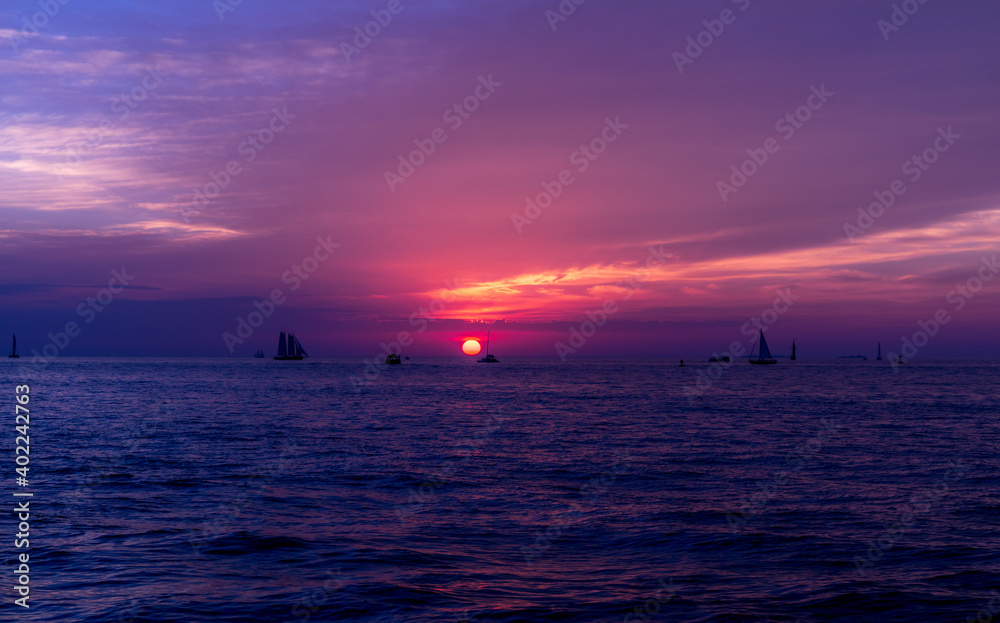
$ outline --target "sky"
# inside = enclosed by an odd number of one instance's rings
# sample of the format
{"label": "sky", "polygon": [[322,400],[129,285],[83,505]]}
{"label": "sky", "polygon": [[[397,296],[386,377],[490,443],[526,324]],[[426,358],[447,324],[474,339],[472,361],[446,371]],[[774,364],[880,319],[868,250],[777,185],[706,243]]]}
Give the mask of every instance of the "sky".
{"label": "sky", "polygon": [[928,333],[918,357],[997,357],[1000,280],[993,260],[1000,250],[1000,47],[996,43],[1000,6],[991,1],[925,2],[749,0],[679,1],[542,0],[254,1],[8,0],[0,12],[0,335],[17,333],[22,353],[58,351],[58,356],[250,356],[259,348],[272,355],[279,330],[293,330],[313,356],[374,356],[399,339],[412,356],[459,356],[462,339],[492,336],[498,357],[706,357],[739,342],[748,348],[760,324],[776,354],[786,354],[795,338],[801,357],[898,352],[919,330]]}

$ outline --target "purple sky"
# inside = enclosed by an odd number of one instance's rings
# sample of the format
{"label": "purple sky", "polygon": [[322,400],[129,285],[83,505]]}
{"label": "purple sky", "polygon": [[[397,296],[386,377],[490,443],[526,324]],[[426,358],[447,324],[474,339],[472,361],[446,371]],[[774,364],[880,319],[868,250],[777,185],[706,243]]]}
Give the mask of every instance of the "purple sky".
{"label": "purple sky", "polygon": [[[895,350],[940,308],[950,319],[919,356],[996,357],[1000,279],[986,281],[977,293],[957,294],[999,250],[1000,4],[929,0],[894,31],[878,25],[893,18],[893,3],[867,0],[670,2],[587,0],[562,22],[552,20],[559,1],[401,2],[399,11],[363,49],[346,46],[390,2],[246,1],[220,17],[211,0],[68,2],[49,18],[35,1],[10,0],[0,10],[0,336],[17,331],[23,352],[41,349],[72,320],[82,328],[60,355],[231,355],[224,338],[277,288],[285,300],[232,354],[271,353],[279,329],[293,329],[314,356],[371,356],[403,330],[413,339],[407,355],[458,355],[461,339],[481,336],[496,321],[498,355],[556,356],[555,346],[606,302],[617,310],[574,356],[702,357],[745,338],[740,331],[787,287],[797,298],[767,329],[773,351],[784,353],[795,337],[803,354],[825,356]],[[301,281],[290,269],[315,255],[318,237],[339,245]],[[107,304],[90,305],[113,276],[124,268],[134,279]],[[897,181],[906,190],[871,220],[858,215]],[[700,54],[688,42],[722,16],[722,32]],[[731,172],[751,156],[768,159],[737,189]],[[578,150],[602,136],[615,139],[589,157]],[[526,201],[545,191],[560,195],[527,212]],[[678,53],[699,55],[678,70]],[[933,164],[907,162],[926,151]],[[400,156],[419,165],[400,171]]]}

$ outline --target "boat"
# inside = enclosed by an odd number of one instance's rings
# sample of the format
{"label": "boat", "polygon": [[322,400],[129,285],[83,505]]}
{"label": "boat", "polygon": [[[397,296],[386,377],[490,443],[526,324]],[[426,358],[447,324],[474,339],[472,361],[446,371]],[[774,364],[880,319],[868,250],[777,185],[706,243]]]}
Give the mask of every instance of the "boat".
{"label": "boat", "polygon": [[478,362],[483,363],[498,363],[499,361],[495,356],[489,353],[489,333],[488,331],[486,354],[484,358],[478,360]]}
{"label": "boat", "polygon": [[730,356],[726,355],[721,356],[715,356],[711,357],[708,361],[712,363],[723,362],[730,362]]}
{"label": "boat", "polygon": [[261,348],[260,350],[256,351],[254,357],[255,358],[265,358],[265,354],[263,350]]}
{"label": "boat", "polygon": [[20,358],[20,355],[17,354],[16,341],[16,335],[13,335],[13,341],[12,350],[11,354],[7,357],[14,359],[12,358]]}
{"label": "boat", "polygon": [[756,359],[753,358],[753,348],[750,355],[749,363],[756,365],[768,365],[775,364],[778,362],[772,357],[763,334],[762,330],[759,330],[759,339],[758,343],[759,347],[758,358]]}
{"label": "boat", "polygon": [[301,344],[293,334],[281,331],[279,337],[278,354],[272,359],[277,360],[301,360],[308,356]]}
{"label": "boat", "polygon": [[681,359],[679,365],[679,367],[685,367],[684,361],[685,360]]}
{"label": "boat", "polygon": [[401,365],[402,361],[399,354],[390,353],[386,358],[385,363],[388,365]]}
{"label": "boat", "polygon": [[881,349],[881,345],[879,342],[878,345],[877,361],[881,361],[882,359]]}
{"label": "boat", "polygon": [[795,362],[796,358],[796,349],[795,340],[793,339],[792,349],[791,354],[790,360]]}

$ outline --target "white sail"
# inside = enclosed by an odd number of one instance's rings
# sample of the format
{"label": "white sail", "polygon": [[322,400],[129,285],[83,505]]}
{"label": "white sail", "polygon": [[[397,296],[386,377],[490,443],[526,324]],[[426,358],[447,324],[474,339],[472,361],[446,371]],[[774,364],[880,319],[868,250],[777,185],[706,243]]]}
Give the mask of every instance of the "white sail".
{"label": "white sail", "polygon": [[277,357],[287,357],[286,342],[286,337],[284,332],[282,331],[279,336],[279,341]]}

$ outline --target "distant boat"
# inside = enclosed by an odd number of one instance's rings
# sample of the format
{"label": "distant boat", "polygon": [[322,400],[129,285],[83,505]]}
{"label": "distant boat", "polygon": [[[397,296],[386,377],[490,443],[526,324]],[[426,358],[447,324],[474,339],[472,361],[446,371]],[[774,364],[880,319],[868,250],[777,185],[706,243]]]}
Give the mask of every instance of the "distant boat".
{"label": "distant boat", "polygon": [[796,358],[796,349],[795,340],[793,339],[792,349],[791,354],[790,360],[795,362]]}
{"label": "distant boat", "polygon": [[277,360],[301,360],[308,356],[301,344],[293,334],[281,331],[279,337],[278,354],[272,359]]}
{"label": "distant boat", "polygon": [[763,334],[762,330],[759,330],[759,350],[757,359],[753,359],[753,349],[751,352],[749,362],[750,364],[759,365],[766,365],[775,364],[778,362],[772,357]]}
{"label": "distant boat", "polygon": [[684,361],[685,360],[681,359],[679,365],[679,367],[685,367]]}
{"label": "distant boat", "polygon": [[882,359],[881,349],[881,345],[882,344],[878,343],[878,348],[877,361],[881,361]]}
{"label": "distant boat", "polygon": [[389,354],[386,358],[385,363],[388,365],[401,365],[402,361],[399,354]]}
{"label": "distant boat", "polygon": [[712,357],[707,361],[712,362],[730,362],[730,356],[726,355],[722,356],[716,357]]}
{"label": "distant boat", "polygon": [[255,352],[254,358],[265,358],[265,354],[263,350],[262,349]]}
{"label": "distant boat", "polygon": [[495,356],[489,353],[489,331],[488,333],[487,344],[485,357],[477,361],[483,363],[498,363],[499,361]]}
{"label": "distant boat", "polygon": [[19,358],[21,357],[17,354],[16,341],[16,335],[13,335],[13,340],[12,351],[10,355],[7,357],[12,358]]}

